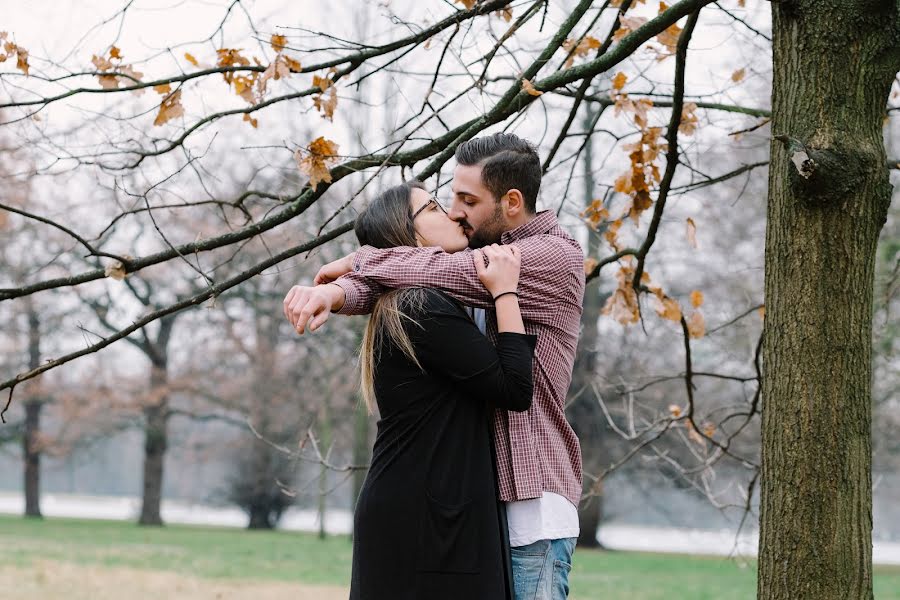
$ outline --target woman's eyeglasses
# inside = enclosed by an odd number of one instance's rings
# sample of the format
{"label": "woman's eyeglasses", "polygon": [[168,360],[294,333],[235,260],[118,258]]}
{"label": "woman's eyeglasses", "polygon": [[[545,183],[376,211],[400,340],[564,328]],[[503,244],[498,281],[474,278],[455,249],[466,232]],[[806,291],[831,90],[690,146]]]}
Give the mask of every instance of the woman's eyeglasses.
{"label": "woman's eyeglasses", "polygon": [[445,215],[448,214],[445,208],[439,202],[436,197],[432,196],[427,202],[413,213],[412,218],[413,220],[422,212],[427,209],[431,206],[435,206],[442,211]]}

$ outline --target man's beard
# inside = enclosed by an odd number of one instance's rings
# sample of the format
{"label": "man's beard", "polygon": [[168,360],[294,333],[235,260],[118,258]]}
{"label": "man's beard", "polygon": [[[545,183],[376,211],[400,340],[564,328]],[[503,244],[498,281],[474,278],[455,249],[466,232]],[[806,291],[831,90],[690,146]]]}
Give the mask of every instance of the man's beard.
{"label": "man's beard", "polygon": [[464,229],[472,230],[468,245],[470,249],[475,249],[497,243],[500,243],[502,234],[507,228],[507,224],[502,215],[500,204],[498,203],[495,211],[491,217],[477,229],[473,229],[467,221],[463,223]]}

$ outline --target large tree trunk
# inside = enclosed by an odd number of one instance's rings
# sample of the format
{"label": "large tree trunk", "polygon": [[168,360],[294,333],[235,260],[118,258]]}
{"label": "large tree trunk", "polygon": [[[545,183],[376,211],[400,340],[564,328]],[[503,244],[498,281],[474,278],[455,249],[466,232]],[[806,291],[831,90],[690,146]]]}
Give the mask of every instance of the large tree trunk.
{"label": "large tree trunk", "polygon": [[876,245],[890,200],[882,126],[891,81],[900,65],[900,4],[895,0],[772,0],[774,44],[773,127],[766,242],[763,443],[758,594],[759,599],[855,600],[872,598],[871,400],[870,395],[873,274]]}
{"label": "large tree trunk", "polygon": [[142,507],[139,521],[139,525],[163,526],[160,510],[163,483],[164,461],[167,445],[168,399],[163,392],[156,398],[156,393],[161,391],[167,384],[167,374],[164,365],[151,367],[151,390],[154,392],[152,402],[144,408],[145,424],[145,451],[143,467],[143,484]]}
{"label": "large tree trunk", "polygon": [[[30,394],[25,403],[25,426],[23,438],[25,513],[27,517],[42,517],[40,506],[40,448],[39,444],[40,426],[40,416],[42,405],[39,388],[39,379],[29,382]],[[33,370],[40,366],[40,323],[38,315],[29,299],[28,305],[29,345],[29,369]]]}

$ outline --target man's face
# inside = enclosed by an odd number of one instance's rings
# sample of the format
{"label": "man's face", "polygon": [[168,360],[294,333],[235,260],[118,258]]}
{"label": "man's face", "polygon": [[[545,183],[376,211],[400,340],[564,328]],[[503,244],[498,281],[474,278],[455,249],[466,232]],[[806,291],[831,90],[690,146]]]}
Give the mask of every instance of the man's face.
{"label": "man's face", "polygon": [[462,225],[463,230],[469,241],[469,247],[473,249],[500,242],[500,238],[503,232],[509,229],[508,223],[503,213],[502,202],[496,200],[491,193],[482,183],[480,166],[456,165],[451,186],[453,195],[449,217]]}

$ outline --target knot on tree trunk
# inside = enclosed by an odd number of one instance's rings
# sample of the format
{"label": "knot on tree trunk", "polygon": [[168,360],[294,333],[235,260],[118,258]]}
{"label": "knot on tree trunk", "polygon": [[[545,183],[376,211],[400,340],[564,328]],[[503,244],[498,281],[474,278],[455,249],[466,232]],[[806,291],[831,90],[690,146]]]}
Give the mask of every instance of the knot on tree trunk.
{"label": "knot on tree trunk", "polygon": [[868,180],[871,173],[878,169],[881,160],[877,154],[861,146],[841,146],[837,145],[821,148],[809,147],[798,139],[785,135],[777,135],[773,138],[782,142],[787,152],[788,162],[788,176],[792,193],[800,202],[810,208],[831,206],[863,186]]}

